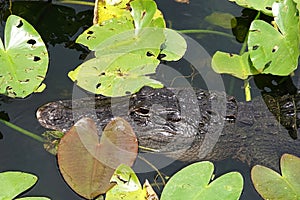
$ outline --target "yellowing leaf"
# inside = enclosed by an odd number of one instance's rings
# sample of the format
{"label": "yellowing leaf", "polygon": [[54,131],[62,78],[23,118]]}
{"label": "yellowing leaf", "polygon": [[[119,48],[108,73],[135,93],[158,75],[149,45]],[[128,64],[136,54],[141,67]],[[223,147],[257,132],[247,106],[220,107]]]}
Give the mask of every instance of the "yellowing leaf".
{"label": "yellowing leaf", "polygon": [[113,18],[126,17],[128,21],[129,20],[132,19],[129,9],[127,5],[128,4],[130,0],[108,0],[102,1],[104,0],[98,0],[98,4],[94,6],[97,6],[96,10],[97,16],[95,20],[94,18],[94,23],[102,24],[102,22]]}

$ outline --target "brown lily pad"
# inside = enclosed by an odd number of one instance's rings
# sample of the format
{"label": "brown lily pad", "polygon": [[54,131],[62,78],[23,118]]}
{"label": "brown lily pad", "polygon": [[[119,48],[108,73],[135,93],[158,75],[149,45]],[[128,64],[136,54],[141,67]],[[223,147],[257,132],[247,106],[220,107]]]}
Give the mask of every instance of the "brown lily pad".
{"label": "brown lily pad", "polygon": [[128,122],[121,118],[117,118],[111,121],[104,129],[101,139],[98,134],[96,126],[93,120],[88,118],[83,118],[77,122],[63,138],[62,138],[58,147],[58,162],[61,173],[68,184],[76,193],[88,199],[92,199],[104,193],[114,185],[110,183],[110,179],[117,167],[121,164],[132,165],[136,159],[138,147],[137,139],[131,127]]}

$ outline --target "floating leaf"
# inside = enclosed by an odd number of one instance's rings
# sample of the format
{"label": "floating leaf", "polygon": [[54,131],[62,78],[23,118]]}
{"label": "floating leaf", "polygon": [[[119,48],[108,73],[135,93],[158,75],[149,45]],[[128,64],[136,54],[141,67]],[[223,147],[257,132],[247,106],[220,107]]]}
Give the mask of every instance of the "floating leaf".
{"label": "floating leaf", "polygon": [[168,28],[164,29],[164,32],[166,39],[165,43],[162,45],[162,49],[160,53],[162,56],[161,60],[170,61],[176,61],[182,58],[182,57],[185,53],[187,48],[187,44],[184,38],[177,32],[171,29],[166,29]]}
{"label": "floating leaf", "polygon": [[108,54],[114,54],[119,53],[126,54],[130,53],[139,54],[142,58],[141,62],[144,57],[147,61],[147,57],[151,57],[155,58],[159,55],[161,46],[165,40],[164,29],[160,28],[151,27],[147,28],[143,28],[140,32],[138,36],[136,36],[134,30],[124,32],[113,36],[100,43],[95,49],[95,53],[96,57]]}
{"label": "floating leaf", "polygon": [[99,44],[109,38],[113,36],[129,30],[133,30],[134,27],[132,22],[128,21],[126,18],[123,17],[119,18],[114,18],[110,20],[104,22],[102,25],[96,24],[92,26],[86,30],[80,35],[78,37],[75,42],[82,44],[86,46],[91,50],[94,51]]}
{"label": "floating leaf", "polygon": [[295,3],[291,0],[286,0],[281,3],[274,3],[273,8],[273,14],[274,14],[276,23],[279,29],[279,31],[275,28],[269,24],[261,20],[254,20],[251,25],[249,35],[248,43],[250,55],[251,60],[254,66],[259,72],[264,73],[269,73],[275,75],[279,75],[283,76],[288,75],[296,69],[298,65],[299,47],[299,36],[298,17],[296,14],[297,12]]}
{"label": "floating leaf", "polygon": [[0,38],[0,62],[1,66],[0,71],[0,93],[4,94],[11,97],[19,97],[24,98],[36,90],[44,79],[46,74],[49,60],[48,59],[48,55],[46,47],[37,31],[25,20],[15,15],[12,15],[7,19],[4,36],[5,40],[5,47]]}
{"label": "floating leaf", "polygon": [[155,69],[159,63],[159,61],[152,57],[146,57],[142,59],[140,55],[134,54],[112,54],[108,55],[91,59],[87,61],[78,67],[73,71],[69,72],[68,76],[74,81],[76,81],[79,86],[89,91],[94,93],[112,97],[128,95],[136,92],[145,85],[157,88],[160,88],[164,86],[159,82],[144,75],[155,73]]}
{"label": "floating leaf", "polygon": [[158,198],[148,181],[146,180],[144,185],[143,188],[142,188],[137,176],[131,168],[127,166],[122,164],[115,170],[114,174],[111,179],[111,183],[116,185],[106,193],[106,200],[114,200],[118,199],[127,200],[158,200]]}
{"label": "floating leaf", "polygon": [[[22,172],[12,171],[6,171],[8,172],[4,172],[0,173],[0,186],[1,190],[0,195],[0,199],[6,200],[13,199],[20,194],[32,187],[36,182],[38,178],[34,175]],[[49,200],[49,198],[43,197],[26,197],[22,198],[18,198],[18,200],[24,199],[29,200]]]}
{"label": "floating leaf", "polygon": [[211,183],[209,183],[213,175],[214,168],[213,163],[206,161],[195,163],[190,165],[181,170],[171,177],[167,183],[163,191],[161,196],[161,200],[168,200],[193,199],[202,200],[209,199],[211,200],[216,199],[220,199],[221,196],[223,200],[235,200],[239,198],[241,194],[243,187],[243,179],[240,173],[236,172],[231,172],[224,175],[218,178]]}
{"label": "floating leaf", "polygon": [[133,18],[133,22],[126,17],[118,17],[102,22],[101,25],[96,24],[79,36],[76,42],[86,45],[90,50],[95,51],[95,58],[91,59],[79,66],[73,71],[69,72],[68,76],[81,87],[91,92],[108,96],[122,96],[134,93],[144,86],[159,88],[164,87],[161,83],[155,80],[151,79],[147,75],[155,73],[155,70],[161,60],[171,61],[180,59],[184,54],[186,50],[186,43],[183,37],[174,31],[165,28],[165,22],[161,13],[157,8],[156,3],[152,0],[135,0],[130,2],[131,12]]}
{"label": "floating leaf", "polygon": [[220,12],[214,12],[210,15],[205,17],[205,20],[212,24],[222,27],[226,29],[230,29],[236,27],[237,23],[236,17],[232,15],[232,14]]}
{"label": "floating leaf", "polygon": [[255,187],[255,188],[264,199],[283,200],[287,199],[291,200],[295,199],[296,200],[300,198],[300,178],[299,180],[300,174],[300,160],[298,157],[288,154],[284,154],[281,158],[280,164],[281,166],[282,176],[276,172],[266,167],[258,165],[254,166],[251,171],[251,175],[252,181]]}
{"label": "floating leaf", "polygon": [[58,149],[58,162],[60,170],[64,178],[73,190],[85,198],[92,199],[104,193],[113,186],[109,181],[115,170],[121,163],[128,165],[132,165],[137,155],[137,148],[138,150],[137,140],[133,131],[129,124],[121,118],[117,118],[110,122],[105,128],[102,136],[100,140],[93,120],[84,117],[83,119],[79,120],[61,140]]}
{"label": "floating leaf", "polygon": [[224,73],[231,74],[231,75],[244,80],[248,78],[249,75],[254,75],[259,73],[250,65],[249,60],[249,53],[247,52],[240,56],[240,55],[233,54],[217,51],[214,55],[212,59],[212,67],[216,73]]}
{"label": "floating leaf", "polygon": [[268,15],[272,15],[272,6],[275,1],[276,3],[276,0],[230,0],[228,1],[235,2],[239,5],[245,7],[250,8],[261,11]]}
{"label": "floating leaf", "polygon": [[136,31],[136,35],[138,35],[138,34],[142,28],[149,27],[150,24],[155,14],[157,9],[156,4],[153,0],[135,0],[130,3],[131,9],[131,14],[134,20],[134,23]]}

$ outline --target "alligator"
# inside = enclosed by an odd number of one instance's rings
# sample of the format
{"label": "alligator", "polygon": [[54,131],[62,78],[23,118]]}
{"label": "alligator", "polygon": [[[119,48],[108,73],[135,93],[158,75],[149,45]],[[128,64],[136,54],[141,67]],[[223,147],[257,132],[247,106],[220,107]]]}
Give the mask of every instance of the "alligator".
{"label": "alligator", "polygon": [[122,117],[130,123],[138,139],[139,145],[151,149],[156,153],[165,155],[178,160],[192,162],[202,160],[209,160],[216,161],[228,158],[237,159],[250,165],[259,164],[278,169],[279,157],[286,152],[300,157],[300,142],[297,138],[299,119],[297,111],[299,107],[299,95],[287,95],[276,97],[269,95],[254,98],[251,102],[237,102],[233,96],[227,96],[224,92],[210,91],[192,88],[167,88],[155,89],[148,87],[144,87],[137,93],[124,97],[112,98],[101,96],[95,96],[71,100],[62,100],[48,103],[40,107],[37,112],[37,118],[41,125],[47,128],[66,132],[75,122],[84,117],[88,117],[94,119],[100,132],[113,117]]}

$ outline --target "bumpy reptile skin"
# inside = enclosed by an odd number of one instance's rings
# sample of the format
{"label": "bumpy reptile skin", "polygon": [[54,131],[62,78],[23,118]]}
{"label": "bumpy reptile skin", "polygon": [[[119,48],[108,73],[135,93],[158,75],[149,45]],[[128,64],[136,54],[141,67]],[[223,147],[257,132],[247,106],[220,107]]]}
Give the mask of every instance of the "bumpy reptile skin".
{"label": "bumpy reptile skin", "polygon": [[210,92],[198,89],[165,89],[155,89],[144,87],[138,93],[128,97],[116,98],[98,97],[51,102],[39,108],[37,112],[37,117],[42,126],[51,129],[66,131],[78,120],[84,117],[89,117],[95,120],[99,130],[103,129],[106,124],[114,117],[120,116],[127,120],[132,126],[138,138],[139,145],[153,149],[160,153],[173,158],[185,161],[210,160],[221,160],[229,157],[238,159],[251,165],[256,164],[261,164],[277,169],[280,156],[284,153],[289,153],[300,156],[300,140],[296,139],[298,126],[297,110],[299,105],[297,96],[285,96],[278,98],[267,96],[256,98],[251,102],[238,102],[232,97],[226,97],[225,93],[217,92]]}

